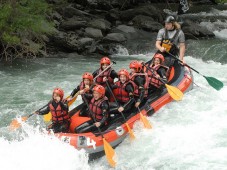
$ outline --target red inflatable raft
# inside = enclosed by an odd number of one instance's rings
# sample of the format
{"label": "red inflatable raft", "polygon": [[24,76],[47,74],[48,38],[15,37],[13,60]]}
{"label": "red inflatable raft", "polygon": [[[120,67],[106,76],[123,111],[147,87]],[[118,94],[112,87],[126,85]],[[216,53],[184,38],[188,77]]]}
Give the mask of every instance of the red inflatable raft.
{"label": "red inflatable raft", "polygon": [[[76,113],[71,117],[71,123],[70,130],[72,133],[60,133],[56,134],[60,139],[68,143],[73,146],[77,149],[85,149],[92,157],[102,155],[104,150],[102,138],[98,131],[94,132],[85,133],[77,134],[73,133],[73,132],[74,128],[86,121],[90,118],[83,117],[79,117],[78,115],[80,111],[81,105],[76,108],[72,111]],[[102,128],[102,133],[109,144],[113,147],[115,147],[121,143],[125,139],[128,134],[127,128],[122,118],[119,113],[119,115],[114,117],[114,119],[111,119],[109,125],[103,129]],[[168,84],[176,87],[184,93],[192,89],[193,87],[193,77],[191,72],[188,68],[181,65],[175,62],[170,74]],[[160,96],[155,96],[150,98],[142,103],[142,107],[140,107],[141,113],[147,116],[150,116],[162,107],[173,100],[168,93],[166,89],[164,89]],[[135,122],[139,120],[140,118],[138,110],[134,108],[130,112],[127,117],[127,122],[132,129]]]}

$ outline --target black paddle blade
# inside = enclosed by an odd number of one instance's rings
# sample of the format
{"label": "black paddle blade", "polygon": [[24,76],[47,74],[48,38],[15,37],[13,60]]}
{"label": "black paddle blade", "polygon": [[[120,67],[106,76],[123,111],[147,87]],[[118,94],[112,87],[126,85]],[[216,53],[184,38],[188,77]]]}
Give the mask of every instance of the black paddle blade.
{"label": "black paddle blade", "polygon": [[205,80],[206,79],[210,86],[211,86],[217,90],[221,90],[219,89],[223,88],[224,85],[223,82],[220,81],[213,77],[208,77],[204,76]]}

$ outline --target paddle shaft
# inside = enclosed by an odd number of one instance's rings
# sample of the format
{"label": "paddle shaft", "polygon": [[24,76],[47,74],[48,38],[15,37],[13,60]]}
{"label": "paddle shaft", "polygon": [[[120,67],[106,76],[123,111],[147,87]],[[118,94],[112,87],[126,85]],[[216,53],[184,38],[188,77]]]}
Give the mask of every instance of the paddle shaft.
{"label": "paddle shaft", "polygon": [[[154,76],[155,76],[155,74],[154,70],[150,68],[144,64],[142,63],[149,71],[151,71]],[[164,84],[167,84],[160,78],[156,78]]]}
{"label": "paddle shaft", "polygon": [[116,63],[115,61],[111,61],[114,62],[107,67],[94,78],[94,81],[104,72],[110,68],[113,64],[117,64]]}
{"label": "paddle shaft", "polygon": [[139,107],[138,106],[138,110],[141,114],[141,111]]}
{"label": "paddle shaft", "polygon": [[[36,112],[38,112],[48,106],[49,102],[41,108],[35,111]],[[34,115],[34,113],[30,114],[26,117],[28,118]]]}
{"label": "paddle shaft", "polygon": [[[119,107],[119,105],[116,98],[111,89],[108,82],[106,81],[107,88],[108,88],[115,101],[115,104],[116,102],[118,109]],[[121,112],[120,112],[125,122],[126,122],[126,119],[123,113]]]}
{"label": "paddle shaft", "polygon": [[[10,125],[12,127],[14,128],[12,129],[16,129],[20,127],[21,125],[17,120],[13,120]],[[23,119],[20,120],[25,121],[32,116],[36,114],[32,113],[27,116],[21,118]],[[42,109],[46,107],[48,104],[46,104],[46,105],[39,109],[40,110],[34,111],[37,112]]]}
{"label": "paddle shaft", "polygon": [[170,55],[174,58],[179,61],[184,65],[191,69],[202,76],[207,80],[208,84],[217,90],[221,90],[219,89],[223,88],[224,85],[223,82],[222,82],[219,80],[215,78],[211,77],[207,77],[204,75],[200,73],[196,70],[188,65],[184,63],[182,62],[184,61],[182,61],[172,54],[171,53],[167,53]]}
{"label": "paddle shaft", "polygon": [[[85,96],[83,94],[82,97],[83,98],[86,105],[88,109],[90,116],[96,124],[97,121],[95,119],[95,117],[94,117],[90,108],[87,100]],[[102,137],[103,139],[104,137],[101,131],[100,127],[97,127],[97,128],[99,132]]]}
{"label": "paddle shaft", "polygon": [[184,62],[172,54],[168,52],[165,53],[167,53],[172,56],[172,57],[180,62],[184,65],[191,69],[197,73],[203,76],[205,75],[203,75],[199,72],[190,66],[185,63],[182,63]]}
{"label": "paddle shaft", "polygon": [[32,113],[28,115],[27,118],[29,118],[35,114]]}
{"label": "paddle shaft", "polygon": [[[69,102],[73,100],[78,97],[80,91],[78,91],[73,97],[72,95],[72,100],[71,99],[68,103],[69,103],[69,106],[73,103]],[[69,95],[66,99],[70,98],[70,97]]]}

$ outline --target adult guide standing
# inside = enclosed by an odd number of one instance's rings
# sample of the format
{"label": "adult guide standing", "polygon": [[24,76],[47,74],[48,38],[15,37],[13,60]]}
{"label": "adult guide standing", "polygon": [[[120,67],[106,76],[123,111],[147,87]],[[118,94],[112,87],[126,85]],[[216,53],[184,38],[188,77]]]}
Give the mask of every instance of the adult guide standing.
{"label": "adult guide standing", "polygon": [[173,65],[174,59],[171,55],[178,56],[179,56],[179,59],[184,62],[185,48],[185,36],[181,28],[180,24],[176,22],[175,18],[172,16],[167,16],[164,22],[165,22],[165,24],[164,28],[160,29],[157,36],[156,43],[155,45],[158,50],[157,54],[158,53],[161,53],[165,58],[165,64],[166,66],[170,66]]}

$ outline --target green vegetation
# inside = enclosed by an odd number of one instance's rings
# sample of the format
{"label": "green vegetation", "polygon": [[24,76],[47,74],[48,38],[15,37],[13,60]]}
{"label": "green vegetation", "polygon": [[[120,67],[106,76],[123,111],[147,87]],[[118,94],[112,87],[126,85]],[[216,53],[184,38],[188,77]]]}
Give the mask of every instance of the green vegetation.
{"label": "green vegetation", "polygon": [[216,3],[227,3],[227,0],[215,0]]}
{"label": "green vegetation", "polygon": [[45,0],[0,0],[0,43],[1,41],[0,47],[1,57],[0,55],[1,60],[8,61],[12,62],[13,59],[18,58],[27,58],[34,57],[41,52],[45,50],[45,45],[44,36],[54,32],[54,28],[53,24],[49,21],[47,19],[48,14],[51,12],[49,5]]}

